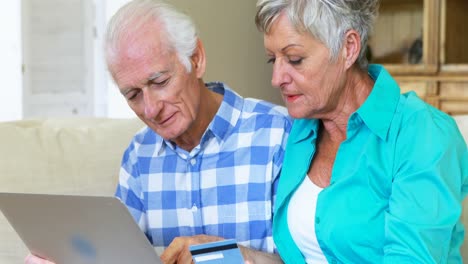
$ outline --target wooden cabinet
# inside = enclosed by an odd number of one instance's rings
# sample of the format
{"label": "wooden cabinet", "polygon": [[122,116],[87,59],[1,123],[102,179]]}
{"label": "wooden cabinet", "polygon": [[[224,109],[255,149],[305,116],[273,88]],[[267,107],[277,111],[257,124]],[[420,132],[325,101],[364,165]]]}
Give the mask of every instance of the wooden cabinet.
{"label": "wooden cabinet", "polygon": [[456,73],[465,73],[465,77],[468,72],[468,27],[464,19],[468,14],[468,1],[464,0],[443,0],[441,6],[441,17],[440,21],[441,25],[440,44],[440,70],[445,73],[455,72]]}
{"label": "wooden cabinet", "polygon": [[402,88],[402,92],[413,90],[429,103],[450,114],[468,114],[468,27],[464,21],[464,16],[468,15],[468,0],[382,0],[377,21],[369,41],[370,57],[371,63],[383,64],[395,78]]}

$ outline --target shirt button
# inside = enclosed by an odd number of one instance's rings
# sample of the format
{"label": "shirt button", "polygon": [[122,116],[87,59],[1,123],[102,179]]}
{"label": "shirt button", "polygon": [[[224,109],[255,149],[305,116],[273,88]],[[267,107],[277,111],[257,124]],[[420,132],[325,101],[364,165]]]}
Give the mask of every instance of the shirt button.
{"label": "shirt button", "polygon": [[194,165],[196,164],[196,159],[191,159],[190,162],[193,166]]}
{"label": "shirt button", "polygon": [[198,207],[194,204],[191,209],[192,212],[194,213],[198,211]]}
{"label": "shirt button", "polygon": [[320,224],[320,219],[321,218],[317,217],[315,219],[316,224]]}

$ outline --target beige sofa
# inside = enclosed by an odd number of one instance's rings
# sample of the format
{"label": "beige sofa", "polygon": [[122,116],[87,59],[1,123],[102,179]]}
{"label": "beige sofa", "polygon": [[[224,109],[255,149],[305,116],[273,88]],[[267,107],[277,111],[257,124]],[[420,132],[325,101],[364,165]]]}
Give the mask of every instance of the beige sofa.
{"label": "beige sofa", "polygon": [[[43,193],[68,194],[112,195],[115,189],[121,157],[133,134],[144,125],[138,120],[134,119],[50,119],[48,120],[8,122],[0,123],[0,191]],[[0,264],[21,264],[28,251],[1,213],[0,216]],[[456,119],[465,138],[468,142],[468,115]],[[465,261],[468,264],[468,242],[464,245]],[[468,228],[468,213],[462,217]],[[465,212],[468,212],[468,203],[465,203]]]}
{"label": "beige sofa", "polygon": [[[136,119],[99,119],[55,119],[30,121],[5,122],[0,124],[0,191],[42,193],[67,194],[113,195],[117,183],[119,167],[123,152],[130,142],[133,135],[143,126],[142,122]],[[1,213],[0,214],[0,264],[21,264],[28,251]]]}

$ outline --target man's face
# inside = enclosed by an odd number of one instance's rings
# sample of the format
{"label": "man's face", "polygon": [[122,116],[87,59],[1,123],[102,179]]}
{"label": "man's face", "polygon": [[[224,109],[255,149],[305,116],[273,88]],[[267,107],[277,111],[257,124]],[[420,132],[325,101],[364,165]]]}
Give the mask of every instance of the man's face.
{"label": "man's face", "polygon": [[[196,119],[200,104],[200,98],[199,73],[194,69],[190,74],[179,59],[176,52],[168,47],[164,41],[165,35],[152,32],[148,34],[141,34],[130,39],[123,41],[115,59],[109,64],[109,68],[120,91],[138,117],[157,133],[165,139],[175,141],[188,132]],[[192,61],[192,70],[194,65]]]}

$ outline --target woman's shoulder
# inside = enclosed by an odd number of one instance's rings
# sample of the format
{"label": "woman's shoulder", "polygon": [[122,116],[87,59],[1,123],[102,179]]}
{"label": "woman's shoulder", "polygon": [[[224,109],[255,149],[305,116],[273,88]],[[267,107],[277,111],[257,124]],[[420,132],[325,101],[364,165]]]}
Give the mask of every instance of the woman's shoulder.
{"label": "woman's shoulder", "polygon": [[456,140],[461,139],[461,135],[459,131],[456,123],[453,117],[429,104],[425,102],[413,92],[412,92],[401,95],[405,101],[397,110],[396,116],[400,118],[395,118],[395,122],[399,122],[399,130],[403,130],[411,132],[415,135],[424,135],[435,140],[437,140],[441,143],[447,143]]}

